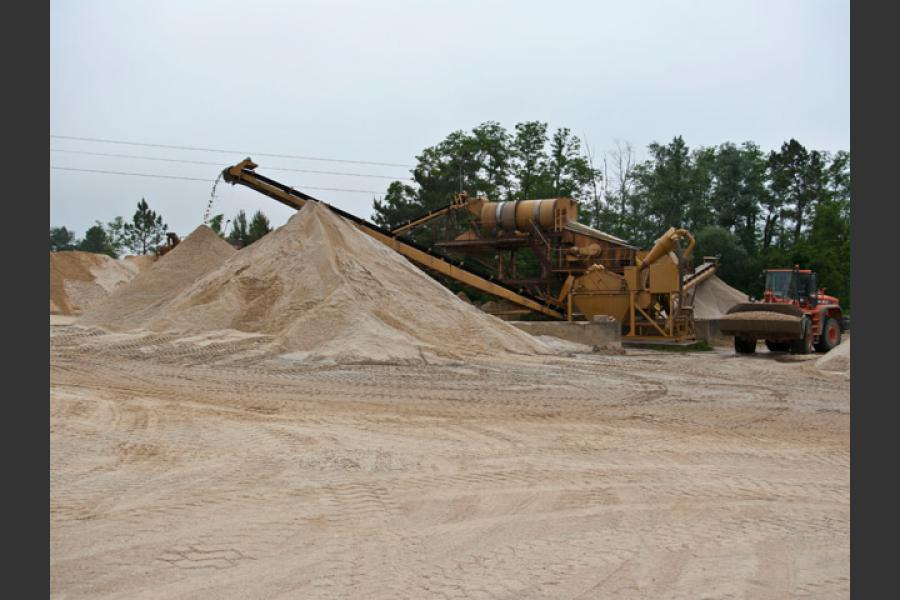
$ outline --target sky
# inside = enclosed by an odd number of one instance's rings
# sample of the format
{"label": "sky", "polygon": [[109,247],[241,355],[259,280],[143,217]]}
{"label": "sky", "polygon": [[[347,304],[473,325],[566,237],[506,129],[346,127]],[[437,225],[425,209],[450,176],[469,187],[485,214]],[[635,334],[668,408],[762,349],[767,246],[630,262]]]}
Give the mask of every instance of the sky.
{"label": "sky", "polygon": [[[362,217],[371,217],[373,197],[383,194],[391,180],[409,178],[416,155],[456,130],[468,130],[485,121],[497,121],[511,131],[518,122],[536,120],[571,129],[598,154],[612,149],[617,141],[632,143],[641,158],[647,145],[682,135],[690,148],[751,140],[767,151],[794,137],[811,150],[850,150],[850,0],[539,1],[316,1],[50,0],[50,225],[71,228],[80,236],[95,222],[131,216],[142,197],[177,233],[186,234],[202,223],[216,175],[249,155],[260,165],[257,171]],[[294,212],[246,188],[220,184],[213,200],[212,214],[263,211],[277,227]]]}

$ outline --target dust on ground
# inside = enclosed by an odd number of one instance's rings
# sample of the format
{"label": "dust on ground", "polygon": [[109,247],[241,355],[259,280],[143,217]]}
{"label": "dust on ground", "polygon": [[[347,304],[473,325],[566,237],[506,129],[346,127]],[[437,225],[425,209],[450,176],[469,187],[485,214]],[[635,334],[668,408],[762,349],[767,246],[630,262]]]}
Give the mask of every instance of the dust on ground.
{"label": "dust on ground", "polygon": [[54,598],[727,598],[846,598],[849,594],[849,382],[832,378],[810,363],[783,363],[766,354],[739,357],[732,352],[671,353],[629,350],[628,356],[518,357],[514,360],[470,360],[458,365],[318,365],[285,360],[251,334],[176,336],[158,332],[102,334],[96,330],[50,325],[51,591]]}
{"label": "dust on ground", "polygon": [[590,354],[560,340],[545,344],[464,302],[390,250],[311,203],[285,226],[237,253],[204,227],[72,324],[50,318],[51,595],[56,598],[698,598],[847,597],[849,588],[849,382],[806,362],[780,362],[775,355],[737,356],[734,352]]}

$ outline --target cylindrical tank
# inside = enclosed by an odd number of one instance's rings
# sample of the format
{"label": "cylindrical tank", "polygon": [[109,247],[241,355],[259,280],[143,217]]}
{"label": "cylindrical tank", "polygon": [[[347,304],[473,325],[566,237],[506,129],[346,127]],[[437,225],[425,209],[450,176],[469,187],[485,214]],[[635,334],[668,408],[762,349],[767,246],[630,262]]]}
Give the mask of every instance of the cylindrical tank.
{"label": "cylindrical tank", "polygon": [[[627,282],[625,277],[607,270],[598,264],[589,268],[584,275],[575,279],[572,290],[574,303],[589,321],[596,315],[610,315],[623,324],[628,323],[630,293]],[[651,296],[645,289],[635,290],[635,304],[643,308],[647,308],[651,301]]]}
{"label": "cylindrical tank", "polygon": [[536,222],[539,227],[551,230],[577,220],[578,203],[570,198],[551,198],[553,199],[527,200],[504,202],[488,202],[483,205],[481,211],[481,226],[484,231],[489,232],[496,229],[508,232],[518,231],[523,232],[531,231],[530,221]]}

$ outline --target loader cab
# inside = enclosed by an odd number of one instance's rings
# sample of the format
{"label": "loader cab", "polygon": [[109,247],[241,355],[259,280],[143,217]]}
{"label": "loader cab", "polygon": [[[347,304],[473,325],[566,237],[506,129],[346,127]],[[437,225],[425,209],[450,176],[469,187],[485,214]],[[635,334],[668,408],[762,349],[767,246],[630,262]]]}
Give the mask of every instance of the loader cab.
{"label": "loader cab", "polygon": [[813,307],[817,305],[818,298],[817,289],[816,274],[810,271],[797,271],[798,283],[799,301],[802,306],[806,306]]}
{"label": "loader cab", "polygon": [[798,299],[797,278],[793,271],[785,270],[769,270],[764,272],[765,276],[765,297],[771,301],[778,302],[791,302]]}
{"label": "loader cab", "polygon": [[815,273],[809,270],[800,270],[796,268],[792,270],[771,270],[765,271],[765,296],[768,301],[788,303],[797,303],[803,306],[815,306],[817,302],[817,283]]}

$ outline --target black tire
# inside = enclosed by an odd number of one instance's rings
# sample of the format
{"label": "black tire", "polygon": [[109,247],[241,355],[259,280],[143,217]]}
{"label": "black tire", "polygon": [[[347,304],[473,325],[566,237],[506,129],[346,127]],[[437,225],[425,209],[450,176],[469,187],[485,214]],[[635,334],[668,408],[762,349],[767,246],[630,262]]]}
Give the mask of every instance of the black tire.
{"label": "black tire", "polygon": [[794,354],[809,354],[813,352],[813,334],[810,320],[808,317],[803,319],[801,338],[791,341],[791,352]]}
{"label": "black tire", "polygon": [[734,341],[735,352],[739,354],[751,354],[755,353],[757,341],[755,338],[746,338],[738,336],[735,336]]}
{"label": "black tire", "polygon": [[766,346],[770,352],[787,352],[790,348],[790,341],[776,341],[766,340],[765,343]]}
{"label": "black tire", "polygon": [[836,319],[832,317],[826,317],[823,323],[822,330],[819,341],[816,345],[816,350],[820,352],[827,352],[841,343],[842,334],[840,325]]}

